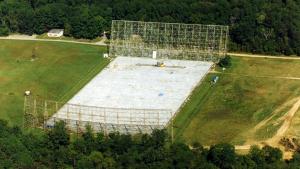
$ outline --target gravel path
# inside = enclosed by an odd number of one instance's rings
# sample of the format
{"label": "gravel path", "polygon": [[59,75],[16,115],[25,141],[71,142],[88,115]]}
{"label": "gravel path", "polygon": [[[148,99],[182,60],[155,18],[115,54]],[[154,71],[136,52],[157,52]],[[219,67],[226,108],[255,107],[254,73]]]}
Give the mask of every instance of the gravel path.
{"label": "gravel path", "polygon": [[[37,35],[31,35],[33,36],[25,35],[19,35],[13,34],[15,35],[10,35],[6,37],[0,37],[0,39],[4,39],[21,40],[25,40],[42,41],[48,41],[61,42],[74,43],[85,44],[103,46],[107,46],[106,42],[105,44],[105,39],[100,40],[102,41],[96,42],[82,42],[69,40],[51,39],[37,39]],[[287,59],[285,60],[291,59],[296,60],[300,60],[300,57],[279,56],[262,55],[252,54],[234,53],[226,53],[229,55],[233,56],[246,57],[263,58],[280,59]]]}
{"label": "gravel path", "polygon": [[31,36],[27,35],[10,35],[6,37],[0,37],[0,39],[18,40],[22,40],[39,41],[44,41],[48,42],[50,41],[59,42],[74,43],[81,44],[96,45],[101,46],[105,46],[108,45],[104,43],[105,40],[104,39],[98,42],[82,42],[69,40],[53,39],[39,39],[35,38],[38,36],[34,35]]}
{"label": "gravel path", "polygon": [[296,60],[300,60],[300,57],[282,56],[277,56],[263,55],[251,54],[235,53],[226,53],[229,55],[234,56],[245,57],[260,58],[265,58],[276,59],[280,59],[291,60],[289,59]]}

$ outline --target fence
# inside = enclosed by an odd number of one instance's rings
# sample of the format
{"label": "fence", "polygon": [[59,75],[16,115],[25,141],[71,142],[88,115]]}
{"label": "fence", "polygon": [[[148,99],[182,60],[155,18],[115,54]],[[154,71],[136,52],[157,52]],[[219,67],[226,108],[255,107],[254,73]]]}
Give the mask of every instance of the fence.
{"label": "fence", "polygon": [[67,129],[78,132],[84,131],[88,124],[94,131],[108,133],[112,132],[129,133],[151,133],[153,129],[163,129],[173,118],[173,114],[171,110],[163,109],[140,109],[118,108],[111,108],[90,106],[71,104],[63,104],[59,102],[40,99],[30,96],[26,96],[24,103],[24,127],[35,127],[52,128],[57,121],[65,121]]}

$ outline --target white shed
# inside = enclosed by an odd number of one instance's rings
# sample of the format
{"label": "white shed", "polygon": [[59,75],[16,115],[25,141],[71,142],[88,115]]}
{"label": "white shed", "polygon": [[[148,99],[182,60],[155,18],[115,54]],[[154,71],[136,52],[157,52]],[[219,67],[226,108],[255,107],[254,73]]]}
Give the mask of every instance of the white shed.
{"label": "white shed", "polygon": [[48,37],[59,37],[63,36],[64,30],[62,29],[52,29],[47,33]]}

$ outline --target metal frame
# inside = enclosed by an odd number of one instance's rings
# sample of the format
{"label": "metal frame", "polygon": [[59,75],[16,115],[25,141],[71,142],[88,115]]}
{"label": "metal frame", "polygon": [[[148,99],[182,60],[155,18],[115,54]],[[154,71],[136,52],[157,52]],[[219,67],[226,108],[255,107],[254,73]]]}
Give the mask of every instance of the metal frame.
{"label": "metal frame", "polygon": [[[102,132],[106,134],[113,132],[128,133],[151,133],[153,129],[162,129],[166,127],[173,114],[171,110],[163,109],[137,109],[115,108],[97,107],[72,104],[64,104],[59,102],[40,99],[32,96],[25,96],[24,107],[24,119],[23,124],[24,128],[36,127],[51,128],[59,121],[63,121],[66,123],[66,127],[70,130],[80,132],[85,130],[88,124],[95,132]],[[58,112],[62,113],[61,116],[54,114]],[[124,112],[128,116],[120,115]]]}
{"label": "metal frame", "polygon": [[117,20],[112,20],[110,47],[109,53],[111,57],[121,56],[138,57],[152,57],[153,51],[157,51],[157,58],[160,59],[168,58],[169,59],[210,61],[216,61],[225,56],[227,51],[227,43],[229,26],[213,25],[190,24],[172,23],[148,22]]}

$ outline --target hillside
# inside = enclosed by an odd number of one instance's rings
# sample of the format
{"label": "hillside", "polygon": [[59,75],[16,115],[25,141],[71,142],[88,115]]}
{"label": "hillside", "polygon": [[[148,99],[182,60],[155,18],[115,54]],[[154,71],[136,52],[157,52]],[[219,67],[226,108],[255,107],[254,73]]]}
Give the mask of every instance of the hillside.
{"label": "hillside", "polygon": [[[203,83],[196,89],[189,101],[175,119],[174,127],[176,135],[176,138],[190,143],[197,142],[206,145],[214,144],[222,142],[229,142],[238,145],[255,143],[258,141],[263,141],[273,137],[284,122],[288,113],[299,99],[300,93],[299,84],[300,86],[300,73],[297,68],[300,68],[300,60],[271,59],[267,58],[232,57],[233,66],[223,72],[218,68],[210,73]],[[290,131],[294,126],[294,136],[299,135],[299,123],[293,122]],[[216,85],[211,85],[210,81],[213,76],[219,76],[220,79]],[[299,112],[294,112],[296,117],[300,116]]]}

